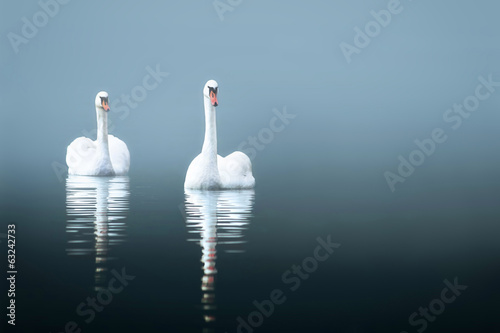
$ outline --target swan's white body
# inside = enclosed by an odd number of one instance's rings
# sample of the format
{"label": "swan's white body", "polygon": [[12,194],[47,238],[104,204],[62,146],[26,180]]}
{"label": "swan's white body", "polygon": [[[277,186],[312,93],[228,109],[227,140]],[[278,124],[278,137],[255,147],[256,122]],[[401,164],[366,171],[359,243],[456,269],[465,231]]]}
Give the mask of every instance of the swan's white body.
{"label": "swan's white body", "polygon": [[[107,111],[109,111],[107,104],[108,95],[104,92],[100,92],[96,97],[97,131],[97,140],[93,141],[85,137],[80,137],[74,140],[67,148],[66,162],[68,166],[68,173],[71,175],[102,176],[125,175],[128,173],[130,162],[130,155],[126,144],[121,140],[113,136],[108,134],[107,121]],[[102,99],[105,99],[107,110],[104,109]]]}
{"label": "swan's white body", "polygon": [[[217,105],[217,101],[216,97],[218,85],[215,81],[211,80],[205,85],[204,92],[205,122],[205,137],[202,152],[191,163],[187,171],[184,187],[188,189],[216,190],[221,189],[238,189],[253,188],[255,184],[255,180],[252,173],[252,167],[250,159],[244,153],[237,151],[232,153],[224,158],[217,154],[216,114],[214,109]],[[211,95],[214,88],[215,90],[215,95]]]}

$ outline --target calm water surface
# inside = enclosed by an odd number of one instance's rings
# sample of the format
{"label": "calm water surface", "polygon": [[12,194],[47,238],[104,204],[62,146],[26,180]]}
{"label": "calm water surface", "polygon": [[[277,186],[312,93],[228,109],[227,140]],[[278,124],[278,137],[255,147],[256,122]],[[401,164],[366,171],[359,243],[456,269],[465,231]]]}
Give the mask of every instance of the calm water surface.
{"label": "calm water surface", "polygon": [[[9,203],[14,206],[5,219],[17,222],[19,272],[17,301],[19,326],[49,332],[64,332],[65,325],[77,325],[84,332],[236,332],[242,321],[251,322],[258,327],[240,327],[240,331],[273,332],[415,332],[422,326],[410,326],[408,317],[440,296],[446,279],[469,287],[427,327],[427,332],[468,331],[495,323],[499,291],[493,287],[497,280],[500,255],[497,194],[488,182],[451,184],[445,189],[427,184],[433,192],[413,190],[394,197],[383,188],[359,185],[354,178],[344,177],[335,188],[318,186],[313,176],[298,188],[279,175],[260,175],[258,186],[252,191],[184,192],[181,179],[167,182],[157,174],[107,178],[68,176],[60,183],[56,177],[37,177],[36,190],[27,183],[19,185],[25,192],[11,196]],[[319,238],[341,244],[325,261],[311,262]],[[268,301],[274,289],[281,291],[280,303],[270,308]],[[293,265],[308,265],[307,271],[294,272]],[[255,314],[260,305],[269,316]],[[127,276],[126,283],[120,283],[117,275]],[[31,201],[16,202],[21,195]],[[88,304],[96,297],[96,309]]]}

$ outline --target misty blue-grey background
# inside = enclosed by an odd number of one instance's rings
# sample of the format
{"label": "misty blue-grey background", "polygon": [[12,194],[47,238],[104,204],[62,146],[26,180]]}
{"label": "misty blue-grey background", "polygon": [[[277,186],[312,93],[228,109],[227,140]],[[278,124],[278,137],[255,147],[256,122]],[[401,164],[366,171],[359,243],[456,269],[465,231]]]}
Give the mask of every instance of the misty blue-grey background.
{"label": "misty blue-grey background", "polygon": [[[65,148],[76,137],[95,128],[94,97],[99,90],[108,90],[112,100],[141,84],[148,65],[171,74],[135,108],[126,119],[110,116],[116,127],[112,132],[126,142],[132,154],[132,172],[156,172],[181,178],[189,162],[200,148],[203,135],[202,87],[208,79],[216,79],[221,87],[218,117],[219,151],[224,155],[234,150],[239,143],[268,125],[273,109],[285,107],[298,118],[259,155],[256,171],[287,170],[293,183],[308,181],[302,171],[320,170],[324,175],[321,184],[333,187],[337,175],[359,171],[360,181],[383,185],[382,171],[395,169],[398,155],[414,150],[413,139],[427,137],[434,127],[443,127],[442,116],[445,110],[475,91],[478,76],[500,71],[499,44],[495,22],[496,4],[492,1],[477,3],[442,2],[431,5],[424,1],[402,3],[404,10],[348,65],[339,48],[341,41],[353,44],[354,28],[371,20],[370,11],[386,8],[386,2],[355,3],[318,1],[308,4],[298,1],[274,4],[244,1],[231,12],[226,12],[222,23],[210,1],[180,5],[152,1],[145,3],[124,2],[111,4],[71,2],[61,7],[59,13],[15,54],[6,36],[10,32],[20,34],[23,16],[29,17],[40,9],[36,2],[2,2],[1,79],[3,176],[15,170],[26,177],[34,172],[52,177],[51,162],[64,162]],[[465,163],[499,165],[493,148],[498,141],[498,114],[495,110],[500,94],[493,94],[432,159],[432,172],[442,174],[440,167],[454,159],[454,169]],[[418,182],[424,171],[419,171],[402,187],[402,191]]]}
{"label": "misty blue-grey background", "polygon": [[[220,19],[211,1],[169,2],[155,1],[69,2],[15,54],[7,36],[11,32],[21,35],[22,17],[30,18],[41,8],[36,1],[1,1],[0,8],[0,215],[2,222],[17,222],[24,266],[39,262],[23,286],[27,300],[47,286],[34,276],[47,276],[55,256],[67,265],[77,265],[64,255],[65,196],[64,173],[66,146],[75,138],[95,129],[94,97],[99,90],[108,90],[112,102],[141,84],[149,66],[170,74],[123,118],[119,112],[109,112],[113,134],[127,143],[131,154],[130,187],[130,243],[136,248],[125,248],[124,253],[147,253],[153,266],[170,258],[159,250],[164,243],[176,244],[175,252],[199,251],[188,244],[178,206],[184,200],[182,184],[189,162],[200,152],[204,133],[202,87],[208,79],[217,79],[220,89],[217,116],[219,153],[224,156],[235,150],[239,144],[269,126],[275,108],[297,116],[252,160],[256,183],[254,218],[248,232],[248,260],[254,273],[242,278],[256,282],[234,311],[242,315],[251,311],[251,302],[273,289],[283,271],[309,254],[317,236],[332,233],[345,251],[315,275],[319,276],[259,330],[288,324],[299,332],[315,326],[316,332],[334,328],[347,332],[371,332],[377,329],[409,330],[407,316],[439,294],[442,279],[459,276],[470,283],[469,294],[428,331],[488,324],[499,309],[492,281],[498,278],[500,195],[500,90],[492,94],[455,132],[442,118],[447,109],[475,92],[479,77],[491,75],[500,82],[499,4],[494,1],[401,1],[403,10],[348,64],[339,46],[342,41],[353,45],[354,29],[373,19],[369,12],[387,8],[387,1],[243,1]],[[397,170],[399,154],[406,157],[416,147],[413,140],[428,138],[435,127],[443,128],[449,138],[392,194],[382,173]],[[62,314],[59,320],[37,319],[41,327],[61,328],[67,317]],[[47,300],[41,296],[24,311],[25,320]],[[75,287],[46,278],[61,295]],[[72,310],[82,297],[67,302],[51,301],[60,307]],[[192,260],[197,289],[200,270],[197,253]],[[358,283],[350,289],[334,279],[341,270],[344,283]],[[470,309],[479,304],[485,308],[470,319]],[[227,315],[228,332],[236,316]],[[172,283],[189,278],[181,273]],[[160,315],[153,312],[145,325]],[[145,277],[141,287],[152,281]],[[83,280],[74,286],[86,286]]]}

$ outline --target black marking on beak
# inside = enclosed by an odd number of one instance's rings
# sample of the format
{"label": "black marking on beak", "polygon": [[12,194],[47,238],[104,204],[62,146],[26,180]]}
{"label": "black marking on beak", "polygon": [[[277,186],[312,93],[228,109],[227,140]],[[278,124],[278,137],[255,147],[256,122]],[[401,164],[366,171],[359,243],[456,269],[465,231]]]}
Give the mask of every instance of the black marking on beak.
{"label": "black marking on beak", "polygon": [[[101,106],[103,107],[105,111],[109,111],[110,107],[109,109],[108,97],[101,97],[100,95],[101,102]],[[107,109],[104,107],[107,106]]]}

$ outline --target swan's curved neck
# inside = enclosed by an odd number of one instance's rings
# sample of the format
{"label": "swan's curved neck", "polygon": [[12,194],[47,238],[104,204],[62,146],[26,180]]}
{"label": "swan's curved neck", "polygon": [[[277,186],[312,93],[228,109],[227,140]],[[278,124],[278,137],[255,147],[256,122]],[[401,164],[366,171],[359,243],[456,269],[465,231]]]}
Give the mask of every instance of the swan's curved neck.
{"label": "swan's curved neck", "polygon": [[108,134],[107,118],[107,114],[104,110],[96,109],[97,117],[97,151],[101,158],[110,159],[109,155]]}
{"label": "swan's curved neck", "polygon": [[203,146],[202,153],[208,157],[215,160],[215,165],[217,161],[217,142],[216,119],[216,115],[215,108],[210,102],[209,98],[205,97],[204,99],[205,115],[205,137]]}

